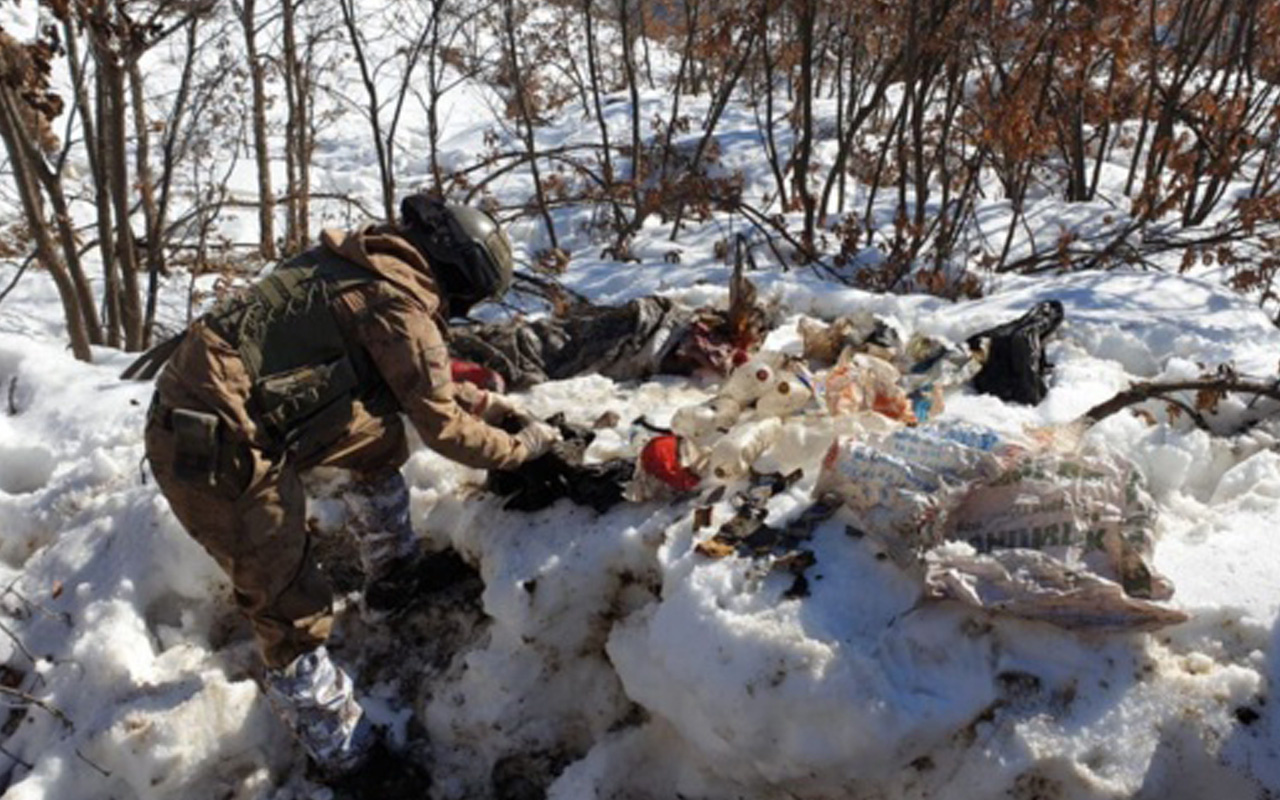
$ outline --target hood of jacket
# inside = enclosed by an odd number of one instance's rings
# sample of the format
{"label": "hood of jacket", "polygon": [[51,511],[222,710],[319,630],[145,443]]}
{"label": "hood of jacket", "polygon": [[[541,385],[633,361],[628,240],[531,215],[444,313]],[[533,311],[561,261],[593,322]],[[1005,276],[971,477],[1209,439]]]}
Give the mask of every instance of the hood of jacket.
{"label": "hood of jacket", "polygon": [[436,317],[442,317],[444,301],[429,264],[420,252],[399,234],[395,225],[368,225],[350,232],[337,229],[323,229],[320,239],[322,246],[346,260],[368,269],[392,283],[422,304],[428,313]]}

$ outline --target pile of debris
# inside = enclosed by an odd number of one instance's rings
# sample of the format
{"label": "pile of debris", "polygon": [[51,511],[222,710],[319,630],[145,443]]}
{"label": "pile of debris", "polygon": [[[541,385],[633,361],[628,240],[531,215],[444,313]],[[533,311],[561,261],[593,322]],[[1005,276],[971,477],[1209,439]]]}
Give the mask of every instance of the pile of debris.
{"label": "pile of debris", "polygon": [[[1063,321],[1062,304],[1049,300],[1011,322],[970,336],[962,345],[923,335],[903,336],[890,323],[863,312],[826,324],[806,318],[798,323],[803,355],[764,351],[738,357],[713,399],[676,411],[668,429],[650,428],[634,442],[635,458],[590,465],[582,460],[592,432],[564,427],[565,444],[520,475],[493,476],[489,487],[512,498],[507,507],[538,508],[564,496],[603,511],[620,501],[689,500],[695,533],[714,528],[695,547],[707,558],[743,557],[765,572],[782,570],[795,576],[787,597],[807,594],[805,572],[817,559],[805,545],[820,523],[839,515],[850,532],[874,538],[899,567],[919,576],[925,596],[1076,628],[1140,630],[1184,621],[1185,614],[1164,604],[1174,589],[1150,567],[1157,510],[1133,464],[1102,448],[1085,444],[1079,426],[1036,429],[1015,436],[939,418],[949,393],[971,389],[1015,403],[1037,404],[1047,392],[1049,370],[1044,343]],[[817,473],[812,504],[789,523],[768,524],[768,500],[795,485],[806,472]],[[728,495],[734,516],[716,529],[712,524],[713,507]]]}

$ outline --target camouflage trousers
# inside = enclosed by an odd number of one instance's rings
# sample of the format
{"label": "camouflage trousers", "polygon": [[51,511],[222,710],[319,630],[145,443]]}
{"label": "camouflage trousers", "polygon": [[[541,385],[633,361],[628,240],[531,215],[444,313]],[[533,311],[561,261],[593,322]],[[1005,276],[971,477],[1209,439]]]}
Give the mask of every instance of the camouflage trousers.
{"label": "camouflage trousers", "polygon": [[332,590],[317,565],[306,523],[306,499],[299,473],[317,466],[344,468],[355,473],[356,506],[387,513],[351,513],[350,520],[367,574],[381,572],[385,561],[405,553],[413,539],[407,512],[407,492],[398,471],[408,455],[403,423],[398,416],[377,417],[358,413],[339,439],[314,458],[296,463],[287,458],[272,458],[232,433],[222,435],[215,468],[209,480],[191,481],[176,464],[177,441],[169,410],[160,402],[149,415],[145,437],[147,457],[155,479],[183,527],[214,558],[233,584],[235,602],[250,622],[268,667],[281,668],[324,643],[332,626]]}

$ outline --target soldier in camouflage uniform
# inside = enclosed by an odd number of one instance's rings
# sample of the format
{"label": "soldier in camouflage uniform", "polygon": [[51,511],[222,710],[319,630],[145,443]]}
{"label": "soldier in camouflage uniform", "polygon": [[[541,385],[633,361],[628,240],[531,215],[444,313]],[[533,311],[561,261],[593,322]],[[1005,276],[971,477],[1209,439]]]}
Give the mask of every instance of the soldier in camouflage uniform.
{"label": "soldier in camouflage uniform", "polygon": [[220,303],[190,326],[160,374],[146,429],[146,449],[151,468],[176,517],[218,562],[233,584],[236,602],[251,622],[267,666],[267,694],[320,768],[338,774],[359,765],[372,743],[368,724],[354,697],[351,678],[332,662],[324,646],[332,621],[331,590],[316,566],[305,525],[305,498],[299,473],[316,466],[340,467],[354,472],[356,484],[348,498],[350,527],[357,538],[366,577],[365,606],[378,612],[406,601],[422,560],[409,522],[407,489],[398,469],[409,456],[401,414],[409,419],[426,445],[450,459],[477,468],[511,468],[544,452],[558,437],[552,428],[529,418],[515,436],[489,424],[516,410],[504,397],[451,381],[445,320],[506,291],[512,276],[510,245],[497,223],[481,212],[412,195],[402,203],[402,223],[346,233],[324,230],[320,245],[282,265],[247,290]]}

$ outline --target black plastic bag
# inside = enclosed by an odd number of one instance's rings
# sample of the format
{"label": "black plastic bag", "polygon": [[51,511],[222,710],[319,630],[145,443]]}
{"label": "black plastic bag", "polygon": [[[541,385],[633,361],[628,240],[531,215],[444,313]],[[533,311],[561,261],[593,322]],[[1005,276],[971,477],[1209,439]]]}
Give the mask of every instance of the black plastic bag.
{"label": "black plastic bag", "polygon": [[1064,319],[1064,310],[1061,301],[1052,300],[1042,302],[1018,319],[971,336],[966,342],[971,350],[981,349],[985,340],[987,344],[987,356],[984,365],[971,382],[979,393],[994,395],[1005,401],[1028,405],[1037,405],[1047,393],[1047,375],[1051,367],[1045,353],[1044,340],[1056,330]]}

